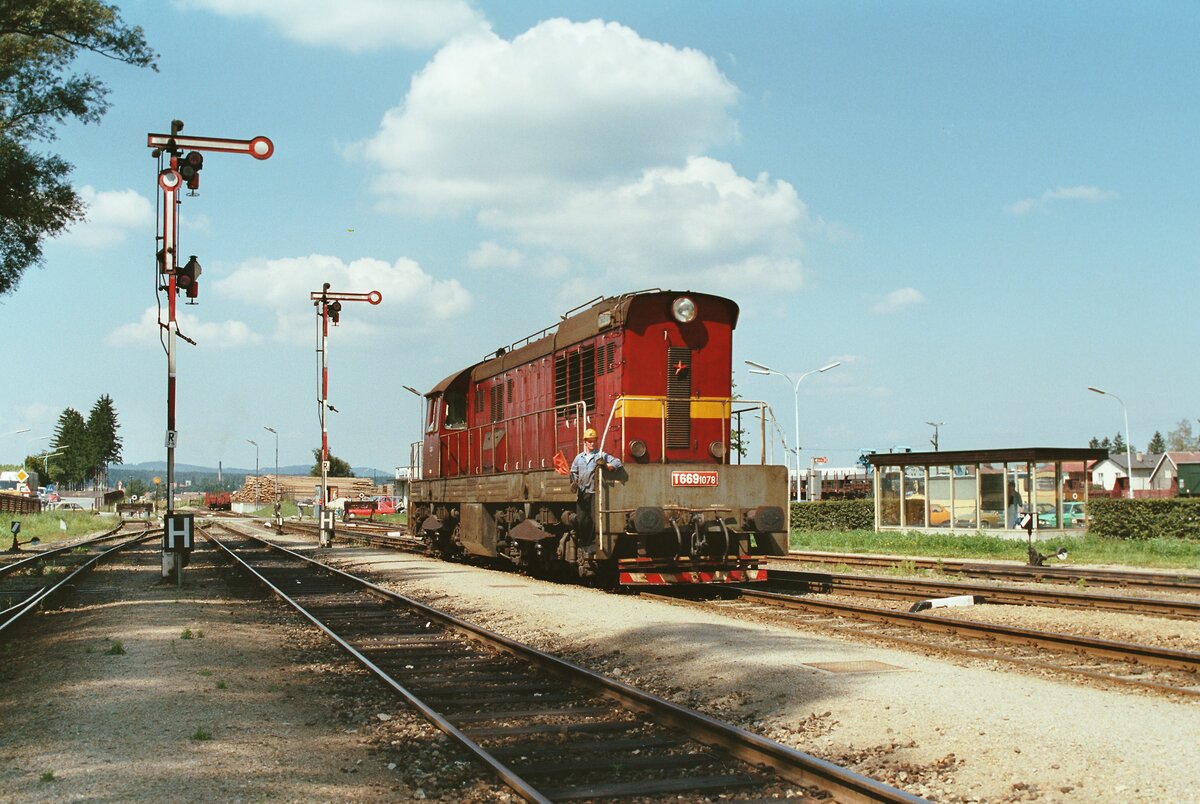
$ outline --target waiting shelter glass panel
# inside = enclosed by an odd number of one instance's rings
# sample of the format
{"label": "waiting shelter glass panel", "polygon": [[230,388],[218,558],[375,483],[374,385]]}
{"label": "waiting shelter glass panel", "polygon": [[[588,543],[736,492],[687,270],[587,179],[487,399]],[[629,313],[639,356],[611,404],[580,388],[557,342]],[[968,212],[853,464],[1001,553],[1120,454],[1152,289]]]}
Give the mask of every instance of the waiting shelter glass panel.
{"label": "waiting shelter glass panel", "polygon": [[957,465],[952,467],[953,498],[952,519],[954,528],[961,528],[974,529],[978,527],[978,507],[976,473],[976,467],[972,465]]}
{"label": "waiting shelter glass panel", "polygon": [[1057,463],[1039,463],[1034,465],[1033,502],[1038,521],[1037,528],[1059,528],[1060,481]]}
{"label": "waiting shelter glass panel", "polygon": [[1029,472],[1029,463],[1008,463],[1006,467],[1007,482],[1006,487],[1006,528],[1014,528],[1018,527],[1020,515],[1030,511],[1032,502],[1031,483]]}
{"label": "waiting shelter glass panel", "polygon": [[983,529],[995,529],[1005,527],[1005,481],[1003,464],[981,464],[979,468],[980,510],[978,528]]}
{"label": "waiting shelter glass panel", "polygon": [[1086,509],[1088,474],[1080,463],[1064,463],[1062,474],[1063,502],[1063,528],[1085,528],[1087,524],[1086,519]]}
{"label": "waiting shelter glass panel", "polygon": [[898,527],[901,523],[900,514],[900,505],[902,485],[902,476],[899,467],[887,467],[880,473],[879,484],[880,488],[879,497],[880,508],[879,513],[879,519],[881,527],[892,526]]}
{"label": "waiting shelter glass panel", "polygon": [[950,466],[930,466],[928,470],[928,498],[929,502],[927,520],[929,527],[950,527],[952,516],[952,486],[953,478]]}
{"label": "waiting shelter glass panel", "polygon": [[926,495],[925,468],[918,466],[905,467],[905,527],[925,527],[926,523],[925,509]]}

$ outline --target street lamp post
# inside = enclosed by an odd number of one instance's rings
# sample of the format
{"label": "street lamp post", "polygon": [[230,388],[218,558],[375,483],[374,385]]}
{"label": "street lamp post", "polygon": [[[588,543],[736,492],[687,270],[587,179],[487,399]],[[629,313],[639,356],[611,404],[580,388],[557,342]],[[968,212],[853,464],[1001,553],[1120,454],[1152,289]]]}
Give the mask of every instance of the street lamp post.
{"label": "street lamp post", "polygon": [[256,501],[256,510],[259,505],[259,484],[258,480],[259,470],[259,446],[256,441],[247,439],[247,442],[255,446],[256,456],[255,482],[256,488],[255,503]]}
{"label": "street lamp post", "polygon": [[1133,476],[1132,455],[1128,417],[1127,409],[1125,403],[1116,395],[1110,392],[1105,391],[1095,387],[1089,386],[1088,390],[1101,395],[1107,395],[1112,397],[1120,403],[1123,410],[1126,436],[1126,452],[1127,456],[1128,484],[1127,495],[1129,499],[1133,499]]}
{"label": "street lamp post", "polygon": [[[417,397],[419,406],[418,427],[418,441],[422,440],[424,427],[424,395],[416,389],[407,385],[402,385],[403,389],[411,393]],[[413,479],[416,467],[411,448],[410,451],[410,463],[409,472],[410,480]]]}
{"label": "street lamp post", "polygon": [[763,375],[774,374],[780,376],[793,385],[794,399],[795,439],[796,473],[796,499],[799,499],[799,487],[801,468],[800,450],[799,405],[798,393],[800,384],[807,376],[816,373],[823,373],[841,365],[840,361],[836,361],[823,367],[804,372],[794,379],[792,376],[751,360],[746,360],[745,363],[750,366],[750,373],[763,374]]}
{"label": "street lamp post", "polygon": [[276,506],[281,503],[281,490],[279,484],[278,451],[278,433],[274,428],[264,425],[264,429],[275,435],[275,470],[274,483],[276,492],[275,497]]}
{"label": "street lamp post", "polygon": [[939,428],[945,424],[945,422],[937,422],[927,421],[926,423],[935,429],[931,441],[934,451],[938,451],[939,447]]}

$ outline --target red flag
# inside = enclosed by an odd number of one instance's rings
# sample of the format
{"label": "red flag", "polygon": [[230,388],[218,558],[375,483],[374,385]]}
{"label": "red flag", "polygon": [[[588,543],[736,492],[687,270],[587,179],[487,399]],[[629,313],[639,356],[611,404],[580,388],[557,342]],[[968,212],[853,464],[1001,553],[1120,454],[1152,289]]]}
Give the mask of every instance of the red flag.
{"label": "red flag", "polygon": [[570,467],[565,456],[560,449],[553,457],[553,463],[556,473],[563,475],[566,475],[570,473]]}

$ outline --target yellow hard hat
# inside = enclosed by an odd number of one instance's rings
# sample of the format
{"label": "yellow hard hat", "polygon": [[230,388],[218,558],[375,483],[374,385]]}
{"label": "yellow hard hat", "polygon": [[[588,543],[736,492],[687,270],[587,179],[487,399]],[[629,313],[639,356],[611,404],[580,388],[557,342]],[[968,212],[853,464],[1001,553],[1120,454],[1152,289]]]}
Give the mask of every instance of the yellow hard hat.
{"label": "yellow hard hat", "polygon": [[597,431],[593,428],[590,427],[584,430],[583,437],[586,440],[597,440]]}

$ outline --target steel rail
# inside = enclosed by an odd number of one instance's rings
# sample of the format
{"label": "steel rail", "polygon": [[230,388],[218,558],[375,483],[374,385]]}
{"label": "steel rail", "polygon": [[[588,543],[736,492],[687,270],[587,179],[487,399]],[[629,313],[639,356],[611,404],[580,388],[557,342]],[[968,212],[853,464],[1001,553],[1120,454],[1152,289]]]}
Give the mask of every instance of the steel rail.
{"label": "steel rail", "polygon": [[776,593],[739,589],[738,593],[744,598],[787,607],[825,612],[891,624],[899,623],[976,638],[1062,649],[1090,655],[1182,670],[1192,673],[1200,672],[1200,653],[1196,653],[1052,632],[1043,632],[1008,626],[957,619],[948,619],[920,613],[902,612],[843,603],[809,600]]}
{"label": "steel rail", "polygon": [[772,570],[769,585],[786,587],[793,586],[812,592],[884,595],[905,599],[924,599],[938,595],[981,595],[990,603],[1027,604],[1047,606],[1089,608],[1190,619],[1200,618],[1200,600],[1131,597],[1066,590],[1012,588],[944,580],[899,578],[785,570]]}
{"label": "steel rail", "polygon": [[1126,586],[1200,592],[1200,575],[1159,570],[1119,570],[1082,566],[1035,566],[969,560],[805,551],[794,551],[785,556],[771,557],[772,561],[828,563],[850,566],[926,569],[971,577],[1019,578],[1037,582],[1082,583],[1104,586]]}
{"label": "steel rail", "polygon": [[15,611],[7,619],[0,623],[0,637],[4,636],[7,629],[19,622],[68,585],[73,585],[75,581],[91,571],[97,564],[124,549],[156,537],[157,533],[142,533],[93,556],[51,586],[45,587],[20,604],[3,612],[3,616]]}
{"label": "steel rail", "polygon": [[33,565],[48,558],[71,551],[79,547],[87,546],[118,537],[125,524],[121,523],[112,529],[94,537],[30,553],[25,557],[18,560],[0,565],[0,577],[13,573]]}
{"label": "steel rail", "polygon": [[[694,740],[723,749],[729,755],[756,766],[771,768],[783,779],[828,790],[838,801],[857,802],[877,801],[898,802],[918,802],[924,800],[883,783],[673,703],[498,634],[269,541],[225,527],[232,532],[262,542],[277,551],[361,586],[372,594],[420,612],[424,616],[492,648],[537,664],[540,668],[571,683],[613,699],[627,709],[648,714],[660,723],[680,729]],[[532,787],[526,789],[517,775],[401,685],[303,609],[300,605],[239,559],[251,572],[300,613],[333,638],[336,643],[405,698],[432,723],[461,742],[493,769],[515,790],[529,800],[540,800]]]}

